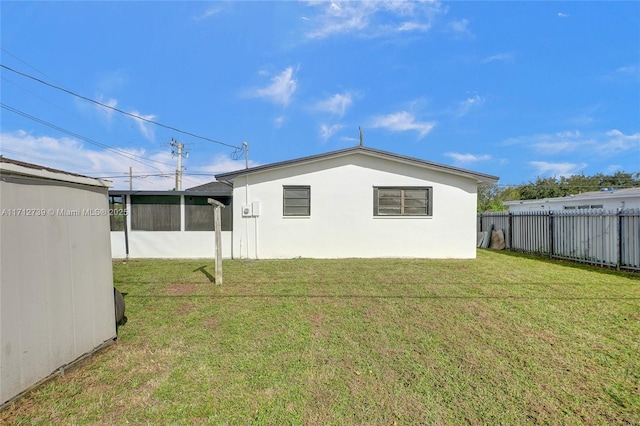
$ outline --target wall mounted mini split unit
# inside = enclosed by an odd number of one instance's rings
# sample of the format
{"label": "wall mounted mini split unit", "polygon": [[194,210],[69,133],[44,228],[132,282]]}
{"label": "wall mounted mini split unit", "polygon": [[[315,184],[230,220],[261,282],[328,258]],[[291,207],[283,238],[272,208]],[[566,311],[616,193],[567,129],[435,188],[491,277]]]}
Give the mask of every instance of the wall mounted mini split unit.
{"label": "wall mounted mini split unit", "polygon": [[242,206],[242,217],[258,217],[260,214],[260,202],[258,201],[253,201],[251,204]]}

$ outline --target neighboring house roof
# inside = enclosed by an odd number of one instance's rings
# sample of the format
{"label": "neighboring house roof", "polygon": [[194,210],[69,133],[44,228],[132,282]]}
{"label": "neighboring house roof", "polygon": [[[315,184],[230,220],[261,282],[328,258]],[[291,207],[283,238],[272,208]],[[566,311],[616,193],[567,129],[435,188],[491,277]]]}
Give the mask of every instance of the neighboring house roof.
{"label": "neighboring house roof", "polygon": [[279,162],[254,167],[226,173],[219,174],[215,176],[218,181],[230,181],[239,176],[270,170],[278,169],[301,164],[308,163],[355,154],[361,154],[409,164],[430,169],[467,177],[474,179],[479,183],[494,183],[498,181],[498,177],[442,164],[432,162],[362,146],[359,146],[350,148]]}
{"label": "neighboring house roof", "polygon": [[640,187],[634,187],[630,188],[617,189],[613,188],[605,188],[599,191],[595,191],[561,197],[527,200],[503,201],[504,206],[529,205],[538,205],[542,202],[555,204],[559,205],[568,202],[578,202],[582,201],[586,202],[590,202],[625,199],[640,198]]}
{"label": "neighboring house roof", "polygon": [[104,187],[112,187],[112,182],[110,181],[91,177],[51,168],[31,163],[29,163],[0,156],[0,173],[10,173],[16,175],[28,176],[73,183]]}
{"label": "neighboring house roof", "polygon": [[200,185],[183,191],[165,190],[110,190],[109,195],[160,195],[164,196],[171,195],[177,196],[181,195],[190,196],[207,196],[212,197],[216,196],[220,197],[227,196],[232,196],[232,188],[229,184],[221,182],[211,182],[206,184]]}
{"label": "neighboring house roof", "polygon": [[190,188],[185,191],[189,192],[210,192],[212,191],[231,194],[232,192],[232,187],[228,183],[215,181],[211,182],[205,184]]}

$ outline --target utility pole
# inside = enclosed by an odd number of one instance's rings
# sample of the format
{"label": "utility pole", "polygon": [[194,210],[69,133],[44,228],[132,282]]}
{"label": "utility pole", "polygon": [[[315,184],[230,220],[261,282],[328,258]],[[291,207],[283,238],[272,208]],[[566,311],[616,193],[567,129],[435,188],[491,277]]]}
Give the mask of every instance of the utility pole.
{"label": "utility pole", "polygon": [[133,188],[132,181],[132,168],[130,165],[129,170],[129,190],[132,191],[132,186]]}
{"label": "utility pole", "polygon": [[177,167],[175,179],[175,191],[182,191],[182,161],[183,155],[188,159],[188,152],[183,153],[184,148],[184,144],[177,141],[172,138],[170,145],[172,148],[176,148],[177,152],[172,151],[172,157],[177,154]]}

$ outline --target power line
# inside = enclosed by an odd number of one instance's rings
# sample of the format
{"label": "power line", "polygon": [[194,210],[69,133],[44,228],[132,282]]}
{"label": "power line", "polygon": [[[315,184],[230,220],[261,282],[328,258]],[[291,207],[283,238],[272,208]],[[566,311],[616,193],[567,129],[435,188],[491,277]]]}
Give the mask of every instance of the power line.
{"label": "power line", "polygon": [[88,170],[92,170],[90,168],[76,164],[59,160],[44,157],[25,153],[18,151],[11,150],[4,147],[0,147],[0,152],[7,153],[28,158],[39,160],[43,160],[53,164],[59,164],[74,167],[78,169]]}
{"label": "power line", "polygon": [[131,160],[155,169],[162,173],[162,170],[156,167],[138,160],[134,157],[140,158],[147,161],[163,164],[165,163],[160,162],[113,148],[107,145],[88,138],[43,120],[7,105],[3,103],[0,103],[0,107],[14,113],[59,131],[110,151]]}
{"label": "power line", "polygon": [[9,67],[3,64],[0,64],[2,68],[50,87],[87,101],[115,111],[139,120],[143,121],[171,130],[187,135],[214,143],[229,147],[234,149],[234,153],[242,151],[242,147],[236,146],[202,136],[167,125],[155,121],[132,113],[127,112],[112,106],[100,102],[59,86],[50,83],[36,77]]}
{"label": "power line", "polygon": [[35,67],[31,65],[25,61],[9,51],[6,48],[0,47],[0,50],[24,64],[30,68],[45,76],[52,80],[57,82],[54,78],[48,75],[42,71]]}

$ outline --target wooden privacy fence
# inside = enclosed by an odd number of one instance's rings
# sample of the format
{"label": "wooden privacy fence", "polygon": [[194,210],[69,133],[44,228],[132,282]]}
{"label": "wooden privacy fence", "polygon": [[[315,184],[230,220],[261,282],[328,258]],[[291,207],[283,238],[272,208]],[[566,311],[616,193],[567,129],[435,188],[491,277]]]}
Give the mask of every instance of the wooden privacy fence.
{"label": "wooden privacy fence", "polygon": [[583,210],[479,213],[477,225],[479,232],[494,229],[503,229],[507,250],[546,255],[550,257],[624,269],[640,270],[640,209],[620,210],[619,211]]}

